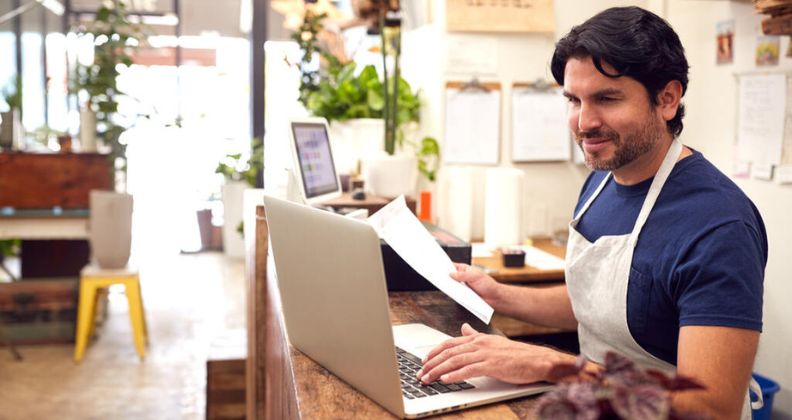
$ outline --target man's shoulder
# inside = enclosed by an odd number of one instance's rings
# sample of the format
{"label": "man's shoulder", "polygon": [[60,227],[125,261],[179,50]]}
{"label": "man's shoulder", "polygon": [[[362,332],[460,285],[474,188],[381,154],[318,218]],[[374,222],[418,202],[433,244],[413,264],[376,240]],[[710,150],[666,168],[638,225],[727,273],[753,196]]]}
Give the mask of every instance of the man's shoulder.
{"label": "man's shoulder", "polygon": [[680,208],[695,214],[705,213],[708,217],[717,216],[740,219],[756,212],[755,207],[748,197],[733,180],[728,177],[698,152],[694,152],[693,155],[679,162],[670,176],[664,191],[666,197],[661,197],[658,201],[667,201]]}

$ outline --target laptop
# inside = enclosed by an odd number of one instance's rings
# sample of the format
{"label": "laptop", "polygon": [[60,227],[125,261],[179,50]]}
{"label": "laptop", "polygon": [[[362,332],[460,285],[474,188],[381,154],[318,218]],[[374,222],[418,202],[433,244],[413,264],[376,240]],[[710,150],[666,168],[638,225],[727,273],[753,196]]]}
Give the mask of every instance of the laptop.
{"label": "laptop", "polygon": [[548,384],[512,385],[487,377],[474,378],[453,385],[435,384],[424,386],[414,379],[422,359],[432,348],[451,337],[423,324],[390,325],[389,304],[378,236],[372,227],[365,222],[264,195],[264,200],[271,244],[288,338],[296,348],[398,417],[416,418],[543,392],[551,388]]}

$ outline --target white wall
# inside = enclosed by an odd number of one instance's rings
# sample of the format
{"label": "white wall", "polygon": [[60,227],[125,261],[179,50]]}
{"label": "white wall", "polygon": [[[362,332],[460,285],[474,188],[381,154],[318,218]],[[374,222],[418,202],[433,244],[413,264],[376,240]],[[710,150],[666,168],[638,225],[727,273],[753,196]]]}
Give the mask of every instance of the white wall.
{"label": "white wall", "polygon": [[[607,7],[630,4],[645,7],[667,18],[680,36],[691,66],[689,90],[684,100],[688,109],[681,141],[699,150],[726,174],[731,174],[736,122],[736,73],[757,70],[752,61],[756,37],[760,32],[761,16],[754,16],[752,2],[698,0],[597,1],[555,0],[556,31],[554,35],[511,35],[481,34],[477,36],[496,39],[498,63],[496,74],[481,79],[501,81],[503,89],[501,132],[501,166],[517,166],[526,172],[526,206],[522,230],[524,234],[544,233],[551,228],[552,219],[570,215],[587,170],[565,163],[521,164],[513,165],[510,161],[510,113],[508,109],[509,87],[513,81],[529,81],[541,77],[551,79],[548,67],[554,42],[575,25]],[[735,180],[760,209],[768,231],[770,251],[765,283],[764,328],[755,370],[779,382],[782,388],[774,403],[774,418],[792,418],[792,363],[787,362],[792,350],[792,211],[792,186],[780,186],[770,182],[750,180]],[[423,88],[426,101],[423,118],[424,132],[443,139],[443,87],[446,80],[463,80],[473,75],[452,75],[444,66],[444,49],[451,36],[444,31],[445,1],[435,0],[433,24],[405,36],[404,75],[413,84]],[[734,19],[736,27],[734,64],[717,66],[715,62],[716,21]],[[483,237],[483,168],[475,168],[479,183],[473,188],[477,206],[473,213],[474,219],[473,237]],[[457,204],[440,202],[438,216],[441,226]],[[782,58],[780,65],[770,71],[792,71],[792,59]],[[441,197],[446,188],[442,179],[435,188]],[[789,37],[783,37],[781,45],[782,55],[787,49]]]}

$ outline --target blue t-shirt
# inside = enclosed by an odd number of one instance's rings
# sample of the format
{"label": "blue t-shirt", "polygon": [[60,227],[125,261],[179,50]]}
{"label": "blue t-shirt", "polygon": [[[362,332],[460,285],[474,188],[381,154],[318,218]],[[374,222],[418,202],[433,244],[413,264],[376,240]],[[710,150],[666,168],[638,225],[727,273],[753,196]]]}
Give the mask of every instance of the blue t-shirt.
{"label": "blue t-shirt", "polygon": [[[640,235],[633,257],[627,295],[627,322],[632,336],[641,347],[656,357],[676,365],[679,328],[688,325],[725,326],[761,331],[764,271],[767,258],[767,237],[764,225],[758,210],[742,191],[698,152],[676,163],[657,200]],[[579,221],[577,229],[591,243],[604,235],[623,235],[631,232],[653,179],[629,186],[619,185],[611,177],[605,187]],[[606,176],[607,172],[592,172],[583,187],[576,209],[575,215]]]}

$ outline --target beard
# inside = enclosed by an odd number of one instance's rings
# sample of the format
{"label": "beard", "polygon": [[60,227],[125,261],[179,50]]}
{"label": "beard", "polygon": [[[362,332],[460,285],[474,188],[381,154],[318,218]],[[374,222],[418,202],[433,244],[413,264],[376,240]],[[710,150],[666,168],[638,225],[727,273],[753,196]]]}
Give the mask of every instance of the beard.
{"label": "beard", "polygon": [[[620,168],[632,162],[642,155],[652,150],[662,139],[665,127],[654,118],[656,114],[652,112],[643,125],[636,130],[626,134],[623,139],[618,132],[606,128],[582,132],[576,135],[576,142],[584,154],[586,166],[593,170],[612,171]],[[614,145],[615,151],[612,158],[605,159],[600,151],[588,153],[584,150],[582,143],[585,138],[606,138]]]}

